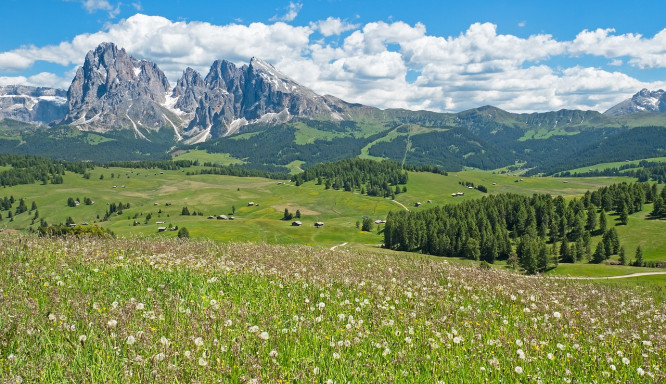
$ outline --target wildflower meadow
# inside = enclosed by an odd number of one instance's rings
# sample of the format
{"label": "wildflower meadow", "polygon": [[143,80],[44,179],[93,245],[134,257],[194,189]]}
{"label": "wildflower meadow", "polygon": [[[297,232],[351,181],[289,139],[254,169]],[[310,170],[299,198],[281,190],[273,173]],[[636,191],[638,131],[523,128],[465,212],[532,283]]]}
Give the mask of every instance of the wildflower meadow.
{"label": "wildflower meadow", "polygon": [[551,278],[522,276],[502,270],[453,265],[437,258],[411,254],[248,244],[218,244],[205,241],[138,239],[52,239],[20,234],[3,234],[0,257],[0,382],[104,382],[377,383],[575,382],[592,383],[665,382],[666,355],[666,292]]}

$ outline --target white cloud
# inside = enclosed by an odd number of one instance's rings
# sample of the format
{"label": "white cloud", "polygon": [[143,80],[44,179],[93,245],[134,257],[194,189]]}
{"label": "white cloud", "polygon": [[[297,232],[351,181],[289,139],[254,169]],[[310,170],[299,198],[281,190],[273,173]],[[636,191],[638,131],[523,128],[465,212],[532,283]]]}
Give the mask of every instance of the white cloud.
{"label": "white cloud", "polygon": [[27,77],[23,76],[0,76],[0,86],[11,85],[24,85],[42,87],[51,87],[64,89],[68,88],[71,81],[70,77],[65,78],[49,72],[43,72],[32,76]]}
{"label": "white cloud", "polygon": [[527,24],[527,22],[526,21],[522,21],[518,23],[518,27],[522,27],[521,28],[526,26]]}
{"label": "white cloud", "polygon": [[339,35],[347,31],[355,29],[359,27],[359,24],[354,24],[344,21],[339,18],[328,17],[327,19],[318,21],[310,24],[311,28],[318,30],[323,36],[327,37],[335,35]]}
{"label": "white cloud", "polygon": [[578,34],[571,44],[569,52],[575,55],[594,55],[612,58],[628,57],[630,64],[642,69],[657,68],[662,68],[666,67],[666,29],[663,29],[651,38],[647,38],[639,34],[630,33],[618,35],[612,34],[616,31],[613,29],[599,29],[592,31],[585,30]]}
{"label": "white cloud", "polygon": [[274,15],[269,21],[282,21],[289,22],[295,19],[302,8],[303,4],[300,2],[290,2],[286,10],[287,12],[282,16]]}
{"label": "white cloud", "polygon": [[[643,82],[621,72],[619,67],[611,69],[577,66],[556,68],[548,64],[552,57],[600,56],[609,65],[629,64],[643,68],[666,66],[666,29],[651,38],[631,34],[614,35],[612,30],[583,31],[572,41],[559,41],[549,34],[538,34],[525,37],[498,33],[497,26],[490,23],[475,23],[457,36],[429,35],[424,24],[409,25],[403,22],[373,22],[358,26],[337,18],[329,18],[298,27],[283,22],[216,25],[204,22],[175,22],[162,17],[138,14],[109,25],[99,32],[79,35],[70,41],[44,47],[28,46],[0,53],[0,71],[18,76],[1,78],[4,83],[13,80],[22,83],[65,86],[73,76],[72,66],[82,64],[85,54],[102,42],[111,40],[134,56],[156,62],[174,84],[188,65],[205,74],[215,59],[226,59],[243,65],[254,56],[263,58],[290,77],[321,94],[331,94],[348,101],[381,107],[457,111],[489,104],[515,112],[545,111],[564,108],[593,109],[602,111],[643,88],[666,88],[666,82]],[[41,74],[29,77],[19,75],[39,60],[66,66],[69,72],[63,75]],[[335,36],[350,31],[343,40],[330,42],[320,36]],[[409,72],[417,74],[416,79],[408,82],[406,78]]]}

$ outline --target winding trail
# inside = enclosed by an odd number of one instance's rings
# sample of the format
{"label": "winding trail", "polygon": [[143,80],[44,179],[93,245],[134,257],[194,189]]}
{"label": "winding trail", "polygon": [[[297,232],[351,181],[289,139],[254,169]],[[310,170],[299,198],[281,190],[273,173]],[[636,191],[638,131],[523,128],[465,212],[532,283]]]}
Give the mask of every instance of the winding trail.
{"label": "winding trail", "polygon": [[395,200],[390,200],[397,204],[401,206],[406,210],[409,211],[409,210],[406,206],[399,202]]}
{"label": "winding trail", "polygon": [[568,276],[552,277],[559,279],[582,280],[588,280],[611,279],[620,279],[636,277],[644,276],[657,275],[666,275],[666,272],[644,272],[640,273],[636,273],[625,275],[612,276],[602,277],[590,277],[572,276]]}
{"label": "winding trail", "polygon": [[340,247],[344,246],[348,244],[349,243],[345,242],[344,243],[331,247],[330,250],[334,250],[338,247]]}

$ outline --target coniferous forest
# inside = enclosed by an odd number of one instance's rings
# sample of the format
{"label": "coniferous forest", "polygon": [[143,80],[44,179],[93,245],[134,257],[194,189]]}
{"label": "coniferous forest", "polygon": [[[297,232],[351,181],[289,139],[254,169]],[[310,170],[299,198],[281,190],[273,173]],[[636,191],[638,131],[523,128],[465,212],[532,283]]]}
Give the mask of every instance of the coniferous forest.
{"label": "coniferous forest", "polygon": [[[385,246],[390,249],[424,253],[433,255],[462,257],[494,263],[497,259],[505,259],[510,264],[518,264],[529,273],[545,271],[561,262],[570,263],[577,261],[601,262],[620,251],[620,240],[614,230],[609,228],[608,221],[614,217],[622,224],[627,224],[628,215],[642,210],[643,204],[648,202],[663,201],[654,184],[623,183],[601,188],[593,192],[587,192],[583,197],[567,201],[560,196],[555,197],[545,194],[535,194],[530,197],[513,194],[502,194],[489,196],[476,200],[418,211],[393,211],[389,213],[384,230]],[[597,249],[591,249],[592,236],[602,236]]]}

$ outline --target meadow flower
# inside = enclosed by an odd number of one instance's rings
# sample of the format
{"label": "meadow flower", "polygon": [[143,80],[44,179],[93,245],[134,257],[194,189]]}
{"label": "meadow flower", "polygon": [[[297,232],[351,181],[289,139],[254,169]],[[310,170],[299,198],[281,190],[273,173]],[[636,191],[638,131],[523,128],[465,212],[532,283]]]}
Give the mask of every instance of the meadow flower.
{"label": "meadow flower", "polygon": [[645,371],[640,367],[637,368],[637,373],[639,376],[643,376],[645,373]]}
{"label": "meadow flower", "polygon": [[230,319],[229,319],[225,321],[224,324],[227,327],[231,327],[233,325],[233,321]]}
{"label": "meadow flower", "polygon": [[82,344],[83,343],[87,340],[87,336],[85,335],[81,335],[79,336],[79,340]]}
{"label": "meadow flower", "polygon": [[561,318],[561,316],[560,312],[556,312],[558,311],[554,312],[553,313],[553,317],[557,319]]}
{"label": "meadow flower", "polygon": [[48,315],[48,319],[51,321],[56,321],[57,318],[56,317],[53,313],[51,313]]}
{"label": "meadow flower", "polygon": [[524,360],[525,359],[525,355],[523,350],[522,349],[518,349],[517,352],[517,354],[519,358]]}
{"label": "meadow flower", "polygon": [[612,364],[610,366],[611,371],[616,371],[616,366]]}
{"label": "meadow flower", "polygon": [[319,303],[318,304],[318,308],[319,310],[323,310],[325,306],[325,303],[321,302]]}
{"label": "meadow flower", "polygon": [[627,365],[631,362],[630,361],[628,358],[624,357],[623,356],[622,361],[625,365]]}
{"label": "meadow flower", "polygon": [[318,375],[320,371],[319,367],[315,367],[313,370],[313,374],[316,375]]}
{"label": "meadow flower", "polygon": [[518,374],[522,374],[523,372],[523,370],[521,366],[517,366],[514,368],[514,372]]}
{"label": "meadow flower", "polygon": [[163,335],[160,339],[160,343],[165,346],[168,347],[170,345],[170,341],[164,336]]}
{"label": "meadow flower", "polygon": [[339,360],[340,356],[337,352],[334,352],[332,356],[333,356],[333,358],[337,360],[338,358]]}
{"label": "meadow flower", "polygon": [[198,359],[198,365],[204,367],[202,366],[206,366],[208,364],[206,359],[202,357]]}
{"label": "meadow flower", "polygon": [[117,321],[113,319],[107,322],[107,326],[110,328],[115,328],[117,325]]}
{"label": "meadow flower", "polygon": [[146,306],[142,303],[138,303],[135,308],[137,310],[143,310],[145,307]]}
{"label": "meadow flower", "polygon": [[259,331],[259,327],[255,325],[256,326],[253,326],[249,327],[248,331],[252,333],[257,333]]}
{"label": "meadow flower", "polygon": [[17,361],[17,357],[12,353],[13,354],[10,354],[7,358],[8,361],[13,363]]}
{"label": "meadow flower", "polygon": [[455,336],[453,339],[453,341],[455,344],[459,344],[462,340],[460,336]]}
{"label": "meadow flower", "polygon": [[204,345],[203,339],[200,337],[196,337],[198,338],[195,338],[194,342],[197,347],[200,347]]}
{"label": "meadow flower", "polygon": [[126,339],[126,343],[127,345],[131,345],[135,343],[136,340],[134,336],[133,335],[129,335]]}
{"label": "meadow flower", "polygon": [[187,359],[191,359],[191,352],[188,350],[184,352],[184,354]]}
{"label": "meadow flower", "polygon": [[265,332],[261,332],[258,336],[259,338],[263,340],[267,340],[269,339],[269,335],[268,333],[264,331]]}
{"label": "meadow flower", "polygon": [[552,353],[548,353],[547,356],[548,359],[550,360],[554,360],[554,355]]}
{"label": "meadow flower", "polygon": [[277,357],[278,356],[278,352],[275,350],[271,350],[269,354],[270,357],[273,358]]}

